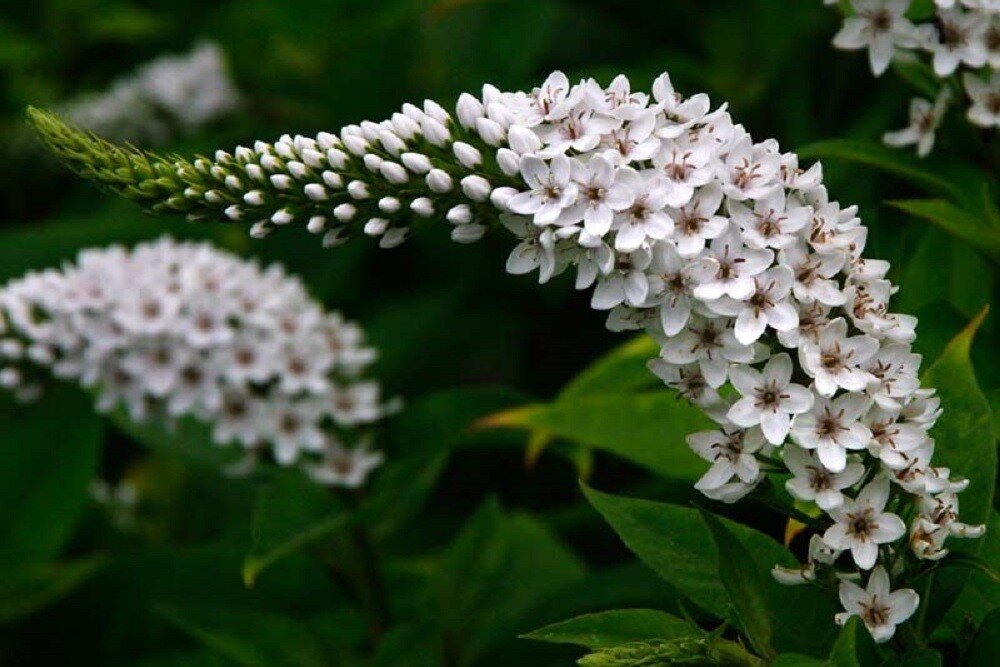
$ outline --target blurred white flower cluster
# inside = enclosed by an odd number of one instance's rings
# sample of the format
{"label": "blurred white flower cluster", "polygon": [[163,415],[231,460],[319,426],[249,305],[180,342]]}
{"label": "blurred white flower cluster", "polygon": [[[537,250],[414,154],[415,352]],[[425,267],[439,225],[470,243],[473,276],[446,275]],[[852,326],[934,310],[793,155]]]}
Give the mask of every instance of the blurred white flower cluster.
{"label": "blurred white flower cluster", "polygon": [[[936,11],[932,21],[917,24],[906,17],[912,0],[850,0],[854,13],[846,17],[844,25],[833,41],[836,47],[848,50],[867,49],[872,70],[877,77],[883,74],[893,60],[911,61],[925,55],[935,76],[941,80],[941,86],[934,102],[918,97],[911,102],[909,125],[900,131],[886,133],[884,143],[893,146],[916,145],[918,154],[925,157],[932,150],[935,132],[945,114],[953,90],[963,90],[969,101],[967,117],[972,124],[985,128],[1000,127],[1000,3],[995,0],[934,0]],[[837,0],[824,0],[833,5]]]}
{"label": "blurred white flower cluster", "polygon": [[107,91],[87,94],[65,104],[59,111],[84,128],[106,135],[144,145],[161,144],[180,132],[191,132],[234,111],[240,103],[240,95],[228,72],[223,52],[217,44],[206,42],[198,45],[188,54],[163,56],[143,65],[131,74],[114,82]]}
{"label": "blurred white flower cluster", "polygon": [[386,414],[378,383],[363,377],[377,353],[364,345],[362,329],[312,300],[301,283],[275,264],[266,268],[206,245],[164,239],[129,249],[116,246],[82,251],[74,264],[30,274],[0,289],[0,384],[27,397],[38,393],[49,374],[76,382],[96,392],[98,408],[105,412],[123,403],[133,421],[191,416],[209,424],[217,444],[240,443],[254,458],[269,453],[281,465],[300,463],[317,482],[356,487],[381,460],[381,454],[369,451],[362,430]]}

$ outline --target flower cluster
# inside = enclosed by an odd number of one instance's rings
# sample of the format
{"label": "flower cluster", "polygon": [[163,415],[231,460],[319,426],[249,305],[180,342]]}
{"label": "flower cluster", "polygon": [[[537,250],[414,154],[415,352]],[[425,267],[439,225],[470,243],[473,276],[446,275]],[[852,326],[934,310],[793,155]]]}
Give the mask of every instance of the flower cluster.
{"label": "flower cluster", "polygon": [[[947,109],[952,89],[963,89],[970,101],[966,116],[970,122],[984,128],[1000,127],[1000,3],[995,0],[934,0],[936,11],[933,22],[915,23],[906,17],[912,0],[852,0],[853,14],[846,17],[844,25],[833,41],[836,47],[848,50],[867,49],[872,70],[877,77],[883,74],[894,59],[915,61],[921,53],[926,55],[934,75],[942,82],[935,101],[918,98],[911,101],[909,125],[901,131],[886,133],[884,143],[893,146],[916,145],[918,154],[925,157],[932,149],[935,133]],[[836,0],[824,0],[829,5]]]}
{"label": "flower cluster", "polygon": [[[461,95],[454,116],[437,104],[407,105],[385,123],[366,122],[314,137],[287,137],[190,162],[126,150],[75,131],[44,112],[33,111],[34,123],[53,148],[77,172],[156,211],[250,222],[257,237],[299,221],[329,244],[341,243],[357,227],[387,247],[402,242],[415,219],[445,218],[456,242],[474,241],[497,219],[519,240],[506,265],[513,275],[537,271],[541,282],[573,268],[578,289],[592,289],[592,307],[605,312],[611,330],[645,330],[659,342],[662,352],[649,368],[718,423],[718,430],[690,435],[689,445],[712,466],[695,486],[710,498],[732,503],[754,490],[772,471],[791,472],[787,491],[825,512],[824,528],[801,571],[775,573],[784,582],[810,581],[845,569],[878,572],[908,533],[914,560],[941,558],[947,536],[977,536],[983,529],[958,522],[956,494],[967,484],[932,464],[934,442],[928,433],[941,411],[933,390],[918,387],[919,356],[911,351],[916,318],[891,312],[887,262],[863,258],[867,233],[854,208],[830,200],[819,164],[803,169],[794,153],[782,153],[776,141],[755,142],[723,107],[713,110],[707,95],[681,96],[665,73],[654,82],[651,95],[633,90],[622,75],[605,88],[592,79],[572,84],[558,71],[532,92],[502,92],[487,84],[481,96]],[[865,619],[877,638],[884,639],[911,610]],[[857,608],[858,592],[847,588],[848,612]]]}
{"label": "flower cluster", "polygon": [[129,75],[114,82],[106,92],[86,94],[69,102],[61,108],[61,113],[81,126],[102,134],[148,145],[163,143],[179,132],[190,132],[234,111],[239,104],[240,96],[228,72],[222,51],[215,43],[198,44],[189,54],[164,56],[145,64]]}
{"label": "flower cluster", "polygon": [[364,344],[361,329],[335,313],[327,313],[309,297],[301,283],[277,266],[263,267],[202,244],[180,243],[165,239],[129,250],[119,247],[81,251],[75,264],[28,275],[0,288],[0,384],[23,395],[36,394],[49,375],[74,381],[96,392],[98,408],[106,411],[123,404],[134,421],[191,416],[209,424],[217,444],[239,443],[254,457],[270,453],[282,465],[300,462],[312,477],[323,484],[357,486],[382,457],[368,450],[362,430],[386,414],[378,383],[363,377],[376,352]]}

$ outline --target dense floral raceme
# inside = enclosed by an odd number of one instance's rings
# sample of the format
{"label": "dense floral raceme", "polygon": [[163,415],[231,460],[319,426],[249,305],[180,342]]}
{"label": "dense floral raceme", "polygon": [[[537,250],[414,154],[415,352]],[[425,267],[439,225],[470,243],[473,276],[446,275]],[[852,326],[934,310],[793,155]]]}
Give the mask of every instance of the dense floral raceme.
{"label": "dense floral raceme", "polygon": [[[845,18],[844,26],[833,39],[834,46],[845,50],[867,49],[871,69],[876,76],[883,74],[894,60],[909,64],[926,59],[928,74],[938,79],[939,88],[934,102],[919,97],[911,101],[908,126],[901,130],[887,133],[884,142],[893,146],[915,145],[919,155],[925,156],[932,150],[936,131],[956,91],[968,98],[967,117],[972,124],[985,128],[1000,128],[1000,0],[934,0],[935,14],[926,23],[916,23],[907,17],[912,0],[851,0],[852,13]],[[838,0],[824,0],[829,5]]]}
{"label": "dense floral raceme", "polygon": [[298,463],[320,484],[357,486],[380,461],[380,453],[369,451],[363,430],[386,413],[378,382],[364,378],[376,352],[364,344],[362,330],[336,313],[328,313],[308,296],[302,284],[278,266],[263,267],[208,246],[165,239],[130,249],[118,247],[82,251],[74,264],[25,276],[0,289],[0,383],[26,397],[37,394],[49,376],[72,380],[96,392],[98,407],[106,411],[123,404],[132,419],[141,421],[191,416],[209,424],[217,444],[239,443],[248,450],[248,463],[265,454],[284,465]]}
{"label": "dense floral raceme", "polygon": [[634,91],[622,75],[605,88],[590,79],[573,85],[558,71],[532,92],[503,92],[486,85],[480,97],[463,94],[453,116],[434,102],[406,106],[385,123],[366,122],[312,138],[288,137],[189,162],[128,150],[73,130],[44,112],[32,111],[33,121],[52,148],[80,173],[153,210],[251,223],[256,237],[293,224],[304,224],[333,246],[358,229],[387,246],[397,245],[421,219],[446,219],[456,242],[474,242],[497,219],[519,240],[506,265],[510,274],[537,272],[541,283],[566,270],[575,270],[577,288],[592,290],[592,307],[605,313],[612,330],[646,330],[663,348],[650,367],[668,385],[711,415],[719,428],[688,437],[693,450],[711,465],[695,487],[712,499],[733,503],[757,488],[771,472],[791,473],[786,490],[823,513],[806,565],[794,570],[776,568],[775,577],[785,583],[835,581],[834,574],[869,573],[867,589],[844,583],[845,614],[859,613],[875,637],[885,640],[914,611],[918,596],[906,588],[883,600],[884,578],[903,579],[946,553],[946,538],[978,536],[984,529],[959,523],[957,493],[967,485],[931,462],[935,444],[928,433],[941,411],[933,390],[918,387],[919,356],[911,351],[916,319],[888,310],[895,287],[886,278],[888,263],[862,257],[867,235],[856,208],[831,201],[818,164],[805,169],[773,139],[757,143],[723,108],[712,109],[707,95],[680,96],[665,73],[654,82],[651,95]]}
{"label": "dense floral raceme", "polygon": [[231,113],[240,105],[240,95],[229,74],[222,50],[214,43],[206,42],[198,45],[188,54],[163,56],[143,65],[134,72],[112,83],[106,91],[85,94],[68,102],[60,108],[60,113],[79,125],[108,136],[125,139],[140,145],[159,144],[180,133],[190,132]]}

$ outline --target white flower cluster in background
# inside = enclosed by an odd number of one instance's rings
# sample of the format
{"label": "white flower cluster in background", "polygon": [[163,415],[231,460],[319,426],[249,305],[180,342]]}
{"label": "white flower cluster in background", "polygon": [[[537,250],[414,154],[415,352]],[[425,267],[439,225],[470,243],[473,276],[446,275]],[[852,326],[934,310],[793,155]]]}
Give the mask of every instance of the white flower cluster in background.
{"label": "white flower cluster in background", "polygon": [[266,268],[206,245],[164,239],[129,249],[116,246],[82,251],[74,264],[30,274],[0,289],[0,382],[9,389],[35,395],[50,374],[95,390],[99,409],[106,411],[123,404],[134,421],[192,416],[209,424],[217,444],[239,443],[255,457],[269,453],[281,465],[300,463],[316,481],[331,485],[358,486],[382,458],[368,449],[362,429],[380,419],[389,408],[380,400],[380,384],[363,376],[377,354],[364,344],[362,329],[312,300],[300,282],[275,264]]}
{"label": "white flower cluster in background", "polygon": [[[883,139],[890,146],[916,145],[919,156],[925,156],[932,150],[936,131],[951,99],[951,89],[962,90],[969,100],[967,118],[974,125],[985,128],[1000,128],[1000,3],[996,0],[935,0],[936,13],[931,22],[915,23],[906,17],[912,0],[852,0],[853,14],[845,18],[844,25],[832,42],[836,47],[848,50],[867,49],[872,72],[877,76],[883,74],[894,59],[913,61],[924,55],[933,73],[942,83],[935,101],[917,98],[911,102],[909,124],[904,130],[887,133]],[[834,4],[836,0],[824,0],[828,4]]]}
{"label": "white flower cluster in background", "polygon": [[232,113],[240,104],[240,95],[228,72],[223,52],[217,44],[206,42],[198,45],[188,54],[163,56],[143,65],[129,75],[116,81],[104,92],[86,94],[64,105],[59,111],[80,126],[101,134],[131,141],[141,145],[151,145],[163,143],[179,133],[190,132]]}
{"label": "white flower cluster in background", "polygon": [[[689,445],[712,466],[695,486],[709,498],[733,503],[754,490],[772,472],[792,472],[787,491],[825,512],[808,562],[798,570],[774,572],[786,584],[889,566],[891,556],[909,548],[920,561],[942,558],[947,538],[980,536],[984,528],[959,522],[957,494],[968,484],[932,462],[935,444],[928,432],[942,412],[933,390],[919,387],[920,356],[911,351],[917,319],[892,312],[888,262],[863,258],[867,234],[855,206],[842,206],[828,196],[819,163],[806,169],[773,139],[757,142],[704,94],[683,97],[665,73],[654,81],[651,94],[632,90],[628,78],[619,75],[606,89],[591,79],[572,84],[558,71],[531,92],[503,92],[487,84],[480,97],[462,94],[453,116],[435,102],[408,105],[383,123],[365,122],[312,138],[287,136],[192,161],[130,153],[75,133],[48,116],[37,119],[56,151],[79,172],[157,211],[249,222],[256,237],[299,222],[334,246],[358,228],[387,247],[398,245],[421,217],[448,221],[454,241],[475,242],[496,219],[519,239],[506,264],[510,274],[537,272],[541,283],[572,268],[577,288],[592,290],[591,307],[606,312],[610,330],[646,330],[662,347],[650,369],[718,422],[718,430],[690,435]],[[880,641],[892,634],[871,616],[864,621]],[[122,184],[123,163],[147,175]],[[858,608],[859,592],[847,588],[848,612]],[[905,620],[913,608],[877,619]]]}

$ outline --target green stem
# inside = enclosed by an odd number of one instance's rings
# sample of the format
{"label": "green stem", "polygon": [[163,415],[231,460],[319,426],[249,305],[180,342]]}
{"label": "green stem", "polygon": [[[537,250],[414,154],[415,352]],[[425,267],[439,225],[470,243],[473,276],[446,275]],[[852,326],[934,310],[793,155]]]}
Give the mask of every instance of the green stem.
{"label": "green stem", "polygon": [[[357,564],[357,596],[367,618],[370,639],[373,646],[377,646],[389,625],[390,619],[390,606],[382,571],[380,558],[367,529],[360,521],[355,521],[348,531],[348,537],[355,552]],[[344,491],[338,495],[353,512],[357,512],[360,504],[358,496],[350,492]]]}

